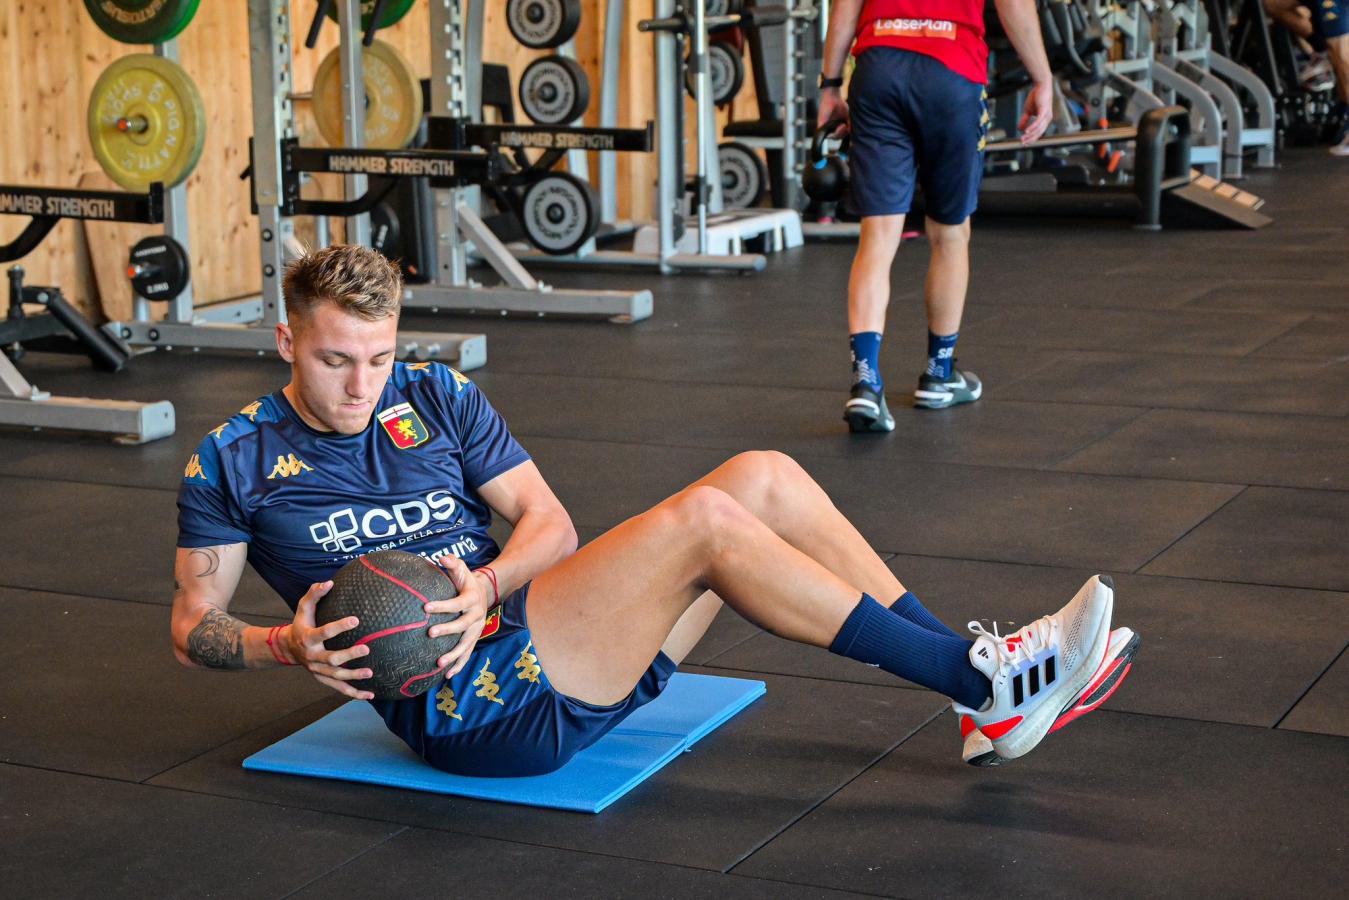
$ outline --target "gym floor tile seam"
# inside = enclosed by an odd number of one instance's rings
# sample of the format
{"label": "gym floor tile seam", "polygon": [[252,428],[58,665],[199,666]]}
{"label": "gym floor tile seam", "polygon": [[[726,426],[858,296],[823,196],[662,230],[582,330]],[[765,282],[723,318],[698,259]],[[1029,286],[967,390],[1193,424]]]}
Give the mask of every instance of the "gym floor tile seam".
{"label": "gym floor tile seam", "polygon": [[1059,466],[1068,459],[1112,437],[1149,414],[1153,410],[1145,407],[1140,407],[1135,415],[1104,433],[1088,439],[1071,449],[1066,451],[1041,465],[1035,468],[1046,471],[1059,471]]}
{"label": "gym floor tile seam", "polygon": [[366,855],[387,844],[410,830],[413,826],[404,826],[387,835],[381,840],[374,842],[348,859],[336,863],[327,870],[317,874],[308,881],[281,895],[279,900],[285,900],[302,892],[312,885],[356,862]]}
{"label": "gym floor tile seam", "polygon": [[1240,490],[1226,500],[1181,534],[1177,536],[1165,546],[1158,550],[1147,560],[1132,570],[1129,574],[1140,574],[1142,570],[1179,543],[1247,492],[1249,485],[1243,485]]}
{"label": "gym floor tile seam", "polygon": [[1346,641],[1345,645],[1335,657],[1329,661],[1319,674],[1308,684],[1306,688],[1293,702],[1272,727],[1277,729],[1281,727],[1286,719],[1290,716],[1297,707],[1329,673],[1336,663],[1349,652],[1349,641]]}

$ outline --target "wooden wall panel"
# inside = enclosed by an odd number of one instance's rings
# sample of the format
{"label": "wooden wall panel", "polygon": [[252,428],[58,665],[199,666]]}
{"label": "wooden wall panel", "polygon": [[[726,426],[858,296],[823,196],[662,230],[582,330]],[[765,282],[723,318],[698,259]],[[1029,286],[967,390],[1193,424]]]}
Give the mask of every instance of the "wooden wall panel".
{"label": "wooden wall panel", "polygon": [[[75,187],[86,173],[99,173],[87,139],[85,120],[89,92],[112,59],[151,48],[118,44],[96,28],[79,0],[0,0],[0,182]],[[256,221],[249,211],[248,184],[237,177],[246,164],[251,118],[245,0],[206,0],[179,41],[181,63],[202,91],[209,126],[202,160],[188,180],[195,290],[198,304],[239,296],[258,290]],[[87,311],[98,310],[98,297],[82,226],[66,220],[23,263],[30,282],[55,284]],[[626,2],[619,124],[638,128],[655,114],[653,38],[636,30],[636,20],[651,14],[650,0]],[[652,217],[657,164],[653,155],[619,155],[619,214],[640,219]],[[488,0],[483,58],[510,66],[513,79],[540,53],[515,43],[504,23],[504,0]],[[576,44],[578,58],[591,77],[594,97],[586,124],[598,122],[599,60],[606,2],[587,0]],[[429,30],[426,4],[418,4],[402,22],[380,35],[404,53],[423,78],[429,74]],[[312,52],[296,41],[294,82],[297,93],[307,93],[321,58],[337,44],[336,27],[328,26]],[[143,228],[103,225],[91,230],[98,254],[125,253]],[[729,111],[723,110],[718,118],[755,116],[752,85],[748,84]],[[314,10],[310,0],[293,0],[292,21],[301,39]],[[28,221],[22,217],[0,216],[0,242],[12,239]],[[307,103],[296,103],[299,131],[307,140],[314,131]]]}

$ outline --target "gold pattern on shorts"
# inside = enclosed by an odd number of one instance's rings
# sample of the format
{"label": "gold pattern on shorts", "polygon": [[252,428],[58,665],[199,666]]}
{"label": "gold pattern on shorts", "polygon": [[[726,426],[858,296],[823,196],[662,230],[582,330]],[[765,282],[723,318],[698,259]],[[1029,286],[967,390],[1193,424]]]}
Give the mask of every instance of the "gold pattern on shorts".
{"label": "gold pattern on shorts", "polygon": [[489,657],[471,686],[479,688],[475,695],[504,706],[504,702],[497,695],[500,689],[496,682],[496,675],[489,670],[491,661]]}
{"label": "gold pattern on shorts", "polygon": [[513,666],[521,670],[516,677],[521,680],[526,680],[532,683],[537,683],[541,672],[536,655],[531,652],[532,646],[532,640],[521,652],[520,657]]}
{"label": "gold pattern on shorts", "polygon": [[436,695],[437,699],[440,701],[437,705],[437,709],[453,719],[462,721],[464,717],[456,712],[458,704],[450,687],[447,683]]}

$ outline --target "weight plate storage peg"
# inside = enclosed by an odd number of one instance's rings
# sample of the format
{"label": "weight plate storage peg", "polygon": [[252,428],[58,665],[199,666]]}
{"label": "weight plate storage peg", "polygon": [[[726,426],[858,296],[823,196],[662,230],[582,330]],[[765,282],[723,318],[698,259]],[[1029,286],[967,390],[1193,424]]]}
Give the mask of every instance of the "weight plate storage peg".
{"label": "weight plate storage peg", "polygon": [[191,21],[197,10],[200,0],[84,0],[85,7],[95,24],[107,35],[120,42],[131,44],[153,44],[167,42],[182,32]]}
{"label": "weight plate storage peg", "polygon": [[763,199],[768,178],[767,168],[764,162],[752,148],[745,144],[735,141],[727,141],[718,146],[719,169],[722,181],[723,206],[728,209],[744,209],[758,206]]}
{"label": "weight plate storage peg", "polygon": [[550,49],[558,47],[570,40],[579,28],[582,10],[580,0],[508,0],[506,7],[507,26],[518,42],[533,49]]}
{"label": "weight plate storage peg", "polygon": [[[423,115],[423,100],[420,84],[411,65],[394,47],[377,39],[362,54],[366,98],[364,146],[377,149],[398,149],[406,146],[417,134]],[[313,90],[313,110],[320,133],[330,146],[344,146],[341,78],[339,48],[334,48],[321,62],[315,76]]]}
{"label": "weight plate storage peg", "polygon": [[522,111],[537,125],[564,125],[575,121],[583,115],[590,101],[590,86],[584,69],[573,59],[555,55],[534,60],[523,72],[519,86],[519,97]]}
{"label": "weight plate storage peg", "polygon": [[147,237],[138,242],[131,250],[127,272],[134,290],[139,296],[152,301],[169,301],[179,296],[187,287],[190,277],[190,263],[184,248],[175,239],[160,235]]}
{"label": "weight plate storage peg", "polygon": [[599,221],[599,202],[593,188],[586,182],[566,172],[550,172],[534,182],[526,189],[521,203],[520,218],[529,241],[540,250],[555,255],[565,255],[576,252],[597,232]]}
{"label": "weight plate storage peg", "polygon": [[184,181],[199,161],[205,140],[205,115],[200,93],[188,75],[174,62],[149,54],[135,54],[115,60],[96,81],[90,98],[87,116],[89,137],[96,160],[107,174],[126,190],[144,192],[155,181],[171,187]]}
{"label": "weight plate storage peg", "polygon": [[[412,8],[417,0],[388,0],[381,18],[379,29],[388,28],[400,21]],[[369,29],[372,15],[376,0],[361,0],[361,27],[363,31]],[[328,15],[333,22],[338,21],[336,2],[329,8]]]}

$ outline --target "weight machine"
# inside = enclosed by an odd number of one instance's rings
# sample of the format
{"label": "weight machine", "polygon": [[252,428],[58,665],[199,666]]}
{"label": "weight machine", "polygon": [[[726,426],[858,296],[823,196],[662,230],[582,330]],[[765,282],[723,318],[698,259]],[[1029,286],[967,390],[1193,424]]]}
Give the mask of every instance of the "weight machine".
{"label": "weight machine", "polygon": [[[428,284],[407,284],[404,308],[448,311],[596,317],[618,323],[631,323],[651,316],[654,301],[650,291],[556,289],[534,278],[492,232],[479,214],[479,185],[498,176],[499,167],[431,181],[435,236],[434,257],[428,267],[433,276]],[[541,126],[490,126],[472,122],[471,114],[481,108],[481,79],[467,73],[481,73],[483,0],[429,0],[431,47],[430,107],[427,132],[429,149],[402,151],[407,154],[472,153],[490,157],[504,147],[559,146],[572,139],[629,148],[629,142],[649,139],[643,130],[623,129],[578,130]],[[354,147],[363,130],[364,96],[355,86],[365,83],[353,10],[357,0],[340,0],[344,132],[348,146]],[[468,277],[469,262],[485,261],[504,283],[488,287]],[[265,75],[288,73],[289,50],[274,61]],[[356,210],[356,239],[368,238],[365,210]],[[261,24],[269,41],[276,39],[275,14]],[[357,175],[346,185],[349,196],[367,190]],[[274,9],[282,0],[249,0]],[[259,129],[258,144],[269,146]],[[273,190],[281,188],[278,182],[269,183]]]}
{"label": "weight machine", "polygon": [[[0,399],[0,424],[36,428],[49,428],[114,435],[117,442],[139,444],[169,436],[175,431],[175,411],[170,401],[142,402],[57,396],[31,385],[12,362],[23,357],[25,343],[57,340],[84,351],[96,367],[109,371],[121,370],[129,358],[128,350],[92,325],[53,287],[24,286],[24,270],[17,264],[8,270],[8,311],[0,325]],[[164,216],[164,189],[156,182],[146,194],[0,185],[0,212],[31,216],[28,226],[12,241],[0,247],[0,262],[14,261],[32,252],[62,218],[161,223]],[[42,305],[41,314],[26,314],[24,304]]]}

